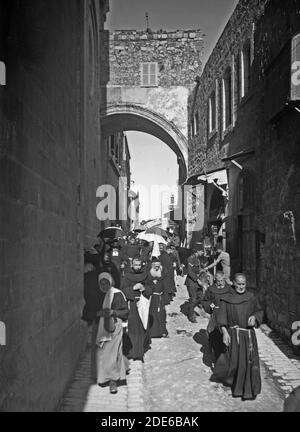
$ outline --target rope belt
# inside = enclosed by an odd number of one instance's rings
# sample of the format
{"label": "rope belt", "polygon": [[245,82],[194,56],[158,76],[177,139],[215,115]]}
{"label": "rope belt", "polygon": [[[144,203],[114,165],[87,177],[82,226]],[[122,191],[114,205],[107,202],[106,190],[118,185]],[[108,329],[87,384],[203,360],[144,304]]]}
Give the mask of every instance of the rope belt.
{"label": "rope belt", "polygon": [[158,312],[160,312],[161,308],[161,297],[163,294],[163,292],[159,293],[153,293],[153,295],[155,295],[160,296],[158,308]]}
{"label": "rope belt", "polygon": [[242,328],[237,325],[236,326],[232,326],[229,328],[235,329],[237,334],[237,341],[239,345],[239,332],[241,331],[245,331],[248,333],[249,343],[249,354],[250,354],[249,358],[249,362],[253,361],[252,360],[253,348],[253,344],[251,332],[251,329],[248,329]]}

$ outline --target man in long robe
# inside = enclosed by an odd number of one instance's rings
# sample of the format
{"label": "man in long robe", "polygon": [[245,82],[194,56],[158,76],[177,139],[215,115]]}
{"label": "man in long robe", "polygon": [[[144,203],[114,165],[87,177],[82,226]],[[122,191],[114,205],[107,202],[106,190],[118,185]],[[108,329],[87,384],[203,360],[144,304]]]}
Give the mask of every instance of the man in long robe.
{"label": "man in long robe", "polygon": [[172,260],[170,257],[171,249],[168,247],[166,251],[165,248],[164,244],[160,243],[159,245],[160,253],[159,259],[163,269],[163,274],[165,278],[167,290],[164,293],[164,298],[165,304],[170,304],[173,298],[176,294],[176,289],[174,277],[174,269]]}
{"label": "man in long robe", "polygon": [[[228,366],[220,380],[225,384],[231,386],[233,397],[240,397],[244,400],[253,399],[261,392],[261,381],[257,341],[254,327],[262,322],[263,312],[259,306],[256,298],[253,293],[246,291],[246,276],[241,273],[235,275],[234,282],[235,293],[225,294],[221,299],[219,312],[217,316],[217,321],[223,336],[223,342],[228,348]],[[215,365],[214,372],[212,379],[218,374],[218,370],[223,360],[221,354]]]}
{"label": "man in long robe", "polygon": [[167,337],[168,333],[166,327],[166,314],[164,300],[164,291],[166,290],[165,279],[162,272],[162,267],[159,259],[154,257],[152,260],[151,267],[146,282],[152,289],[152,294],[150,304],[149,314],[150,326],[150,334],[151,338]]}
{"label": "man in long robe", "polygon": [[148,300],[152,293],[152,289],[146,282],[148,272],[142,269],[141,260],[137,257],[133,261],[131,270],[126,272],[121,285],[121,289],[124,293],[129,303],[128,334],[131,345],[128,350],[128,357],[134,360],[141,360],[143,361],[145,353],[150,349],[151,341],[149,326],[149,320],[146,328],[145,328],[139,313],[138,302],[142,300],[140,296],[144,296]]}
{"label": "man in long robe", "polygon": [[229,294],[234,292],[232,288],[226,282],[224,272],[218,271],[215,277],[215,283],[208,288],[201,303],[205,311],[210,315],[210,319],[207,327],[207,331],[209,336],[209,343],[211,351],[213,355],[213,363],[217,360],[221,353],[225,351],[225,346],[222,339],[222,334],[217,324],[217,315],[220,307],[221,299],[225,294]]}

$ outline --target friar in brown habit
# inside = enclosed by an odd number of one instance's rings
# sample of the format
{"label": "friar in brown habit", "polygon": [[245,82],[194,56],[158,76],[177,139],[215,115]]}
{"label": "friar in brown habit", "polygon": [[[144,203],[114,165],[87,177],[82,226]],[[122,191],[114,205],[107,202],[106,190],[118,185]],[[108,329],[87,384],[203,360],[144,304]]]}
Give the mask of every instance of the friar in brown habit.
{"label": "friar in brown habit", "polygon": [[[211,379],[214,380],[214,376],[219,376],[220,380],[226,385],[231,386],[233,397],[240,397],[244,400],[253,399],[261,392],[261,381],[257,341],[254,327],[262,322],[263,313],[254,294],[246,290],[246,276],[241,273],[235,275],[234,282],[235,292],[231,294],[225,294],[220,301],[220,308],[217,317],[217,323],[223,335],[223,342],[228,348],[228,367],[224,369],[224,354],[220,355],[215,365],[214,373]],[[220,367],[224,373],[222,377],[220,377],[219,371]]]}
{"label": "friar in brown habit", "polygon": [[226,347],[223,342],[222,338],[222,334],[219,327],[217,325],[217,316],[220,308],[220,304],[222,297],[226,294],[235,293],[232,287],[226,283],[224,272],[218,271],[215,276],[215,283],[208,288],[201,303],[205,311],[210,315],[210,319],[208,324],[207,329],[209,340],[210,349],[213,355],[214,364],[220,355],[224,351]]}
{"label": "friar in brown habit", "polygon": [[125,275],[121,283],[121,289],[124,293],[129,303],[128,330],[128,334],[130,341],[131,347],[129,347],[128,357],[134,360],[144,360],[144,355],[150,348],[151,340],[149,326],[149,322],[145,329],[139,310],[139,302],[150,298],[152,291],[151,287],[147,284],[146,280],[148,275],[148,272],[142,268],[142,264],[140,258],[134,258],[131,269],[125,273]]}

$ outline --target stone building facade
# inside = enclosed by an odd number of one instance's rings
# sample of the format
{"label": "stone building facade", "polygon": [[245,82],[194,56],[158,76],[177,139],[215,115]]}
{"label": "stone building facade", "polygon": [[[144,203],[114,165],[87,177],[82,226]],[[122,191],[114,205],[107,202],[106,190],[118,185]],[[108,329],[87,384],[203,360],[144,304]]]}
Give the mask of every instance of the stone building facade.
{"label": "stone building facade", "polygon": [[124,132],[117,132],[105,139],[105,150],[107,153],[107,163],[105,169],[105,174],[106,184],[113,186],[117,195],[109,197],[110,202],[109,207],[113,212],[108,220],[103,220],[103,228],[112,225],[119,224],[125,231],[129,231],[132,223],[129,211],[129,208],[131,200],[129,192],[131,187],[130,153],[126,133]]}
{"label": "stone building facade", "polygon": [[[137,130],[154,135],[172,148],[177,155],[180,172],[180,182],[184,181],[186,177],[187,157],[187,99],[196,76],[201,74],[202,68],[201,59],[203,51],[203,33],[199,30],[153,31],[149,29],[145,31],[131,30],[119,30],[111,31],[107,43],[110,61],[109,78],[107,89],[107,108],[114,107],[112,118],[113,125],[109,124],[108,119],[107,134],[117,127],[121,130]],[[108,113],[104,112],[104,116]]]}
{"label": "stone building facade", "polygon": [[101,158],[101,126],[99,116],[102,92],[105,79],[100,61],[105,16],[108,9],[108,1],[80,0],[48,1],[40,0],[16,1],[0,1],[0,60],[6,64],[6,86],[0,86],[0,319],[6,325],[6,346],[0,346],[0,411],[50,411],[55,408],[73,372],[86,341],[86,325],[80,320],[83,304],[83,249],[94,241],[99,229],[96,213],[96,189],[103,181],[103,166],[106,161]]}
{"label": "stone building facade", "polygon": [[[201,235],[211,235],[211,225],[218,223],[219,235],[223,236],[224,244],[231,255],[233,272],[243,271],[247,274],[249,287],[258,292],[264,306],[268,323],[290,338],[292,323],[300,318],[299,266],[299,166],[299,112],[297,108],[298,101],[291,97],[291,75],[297,83],[294,56],[298,55],[295,49],[295,37],[300,31],[299,1],[289,0],[283,3],[277,0],[240,0],[213,51],[198,82],[189,98],[189,173],[191,182],[202,183],[205,191],[204,209],[205,217],[204,229]],[[228,177],[220,182],[220,171]],[[198,112],[198,125],[194,126]]]}

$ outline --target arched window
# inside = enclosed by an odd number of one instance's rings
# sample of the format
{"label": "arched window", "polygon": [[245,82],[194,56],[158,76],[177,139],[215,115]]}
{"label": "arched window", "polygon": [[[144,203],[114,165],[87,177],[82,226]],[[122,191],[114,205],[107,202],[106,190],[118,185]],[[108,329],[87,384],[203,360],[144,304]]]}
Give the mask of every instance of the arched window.
{"label": "arched window", "polygon": [[216,93],[214,90],[209,97],[208,106],[208,114],[209,122],[208,120],[209,133],[211,133],[215,131],[216,129]]}
{"label": "arched window", "polygon": [[251,68],[251,45],[249,40],[247,40],[242,49],[240,53],[240,80],[239,78],[240,88],[239,90],[240,94],[240,99],[241,99],[247,94],[250,89],[251,81],[251,76],[250,72]]}
{"label": "arched window", "polygon": [[228,67],[225,72],[222,83],[223,83],[223,98],[222,96],[223,104],[223,131],[225,131],[232,123],[232,76],[231,69],[232,68]]}

